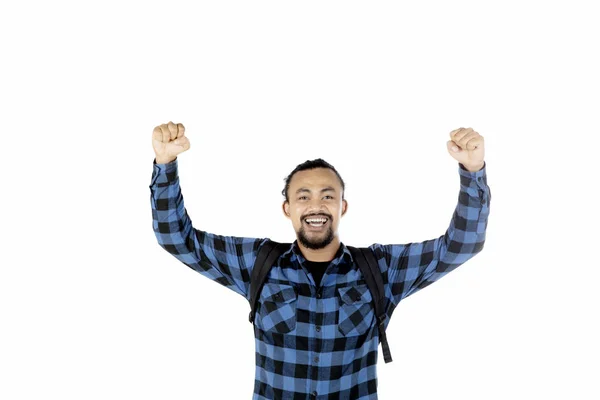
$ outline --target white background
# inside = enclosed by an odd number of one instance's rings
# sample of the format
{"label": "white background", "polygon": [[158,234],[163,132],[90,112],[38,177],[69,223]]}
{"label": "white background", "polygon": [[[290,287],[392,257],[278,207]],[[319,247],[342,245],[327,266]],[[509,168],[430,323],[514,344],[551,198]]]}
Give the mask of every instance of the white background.
{"label": "white background", "polygon": [[181,187],[194,227],[218,234],[295,240],[293,228],[281,211],[283,179],[299,162],[320,157],[335,165],[347,184],[348,213],[339,226],[345,244],[404,243],[437,238],[447,229],[459,192],[458,166],[445,149],[451,129],[470,126],[484,136],[488,178],[493,197],[484,251],[448,276],[398,305],[387,334],[394,361],[385,365],[380,349],[378,369],[380,399],[599,399],[598,258],[598,117],[599,105],[598,17],[591,1],[462,1],[444,2],[222,1],[210,2],[7,2],[0,5],[2,143],[0,313],[0,399],[251,399],[254,379],[254,342],[246,299],[193,271],[160,248],[153,234],[149,187],[154,155],[150,139],[154,126],[171,121],[184,123],[192,147],[179,157]]}

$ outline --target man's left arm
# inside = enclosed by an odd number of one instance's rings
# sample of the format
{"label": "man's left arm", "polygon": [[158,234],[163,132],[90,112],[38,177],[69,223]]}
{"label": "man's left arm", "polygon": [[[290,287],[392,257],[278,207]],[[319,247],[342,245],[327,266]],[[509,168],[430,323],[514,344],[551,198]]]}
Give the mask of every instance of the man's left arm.
{"label": "man's left arm", "polygon": [[[490,207],[491,191],[487,183],[486,164],[483,160],[483,137],[470,129],[465,132],[461,129],[450,132],[452,140],[447,143],[448,151],[459,163],[460,190],[457,204],[449,226],[445,233],[438,238],[425,241],[405,244],[371,245],[372,249],[387,266],[388,295],[390,293],[395,306],[403,299],[438,280],[480,252],[484,245]],[[452,148],[458,145],[460,150],[459,154]]]}

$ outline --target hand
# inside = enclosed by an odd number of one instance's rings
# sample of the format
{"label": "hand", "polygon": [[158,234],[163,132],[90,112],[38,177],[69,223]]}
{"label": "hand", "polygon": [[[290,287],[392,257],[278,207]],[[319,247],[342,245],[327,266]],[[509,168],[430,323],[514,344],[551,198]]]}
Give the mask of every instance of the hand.
{"label": "hand", "polygon": [[[450,155],[467,169],[471,171],[477,171],[483,167],[484,163],[484,137],[482,136],[471,128],[459,128],[450,132],[451,139],[447,143],[447,148]],[[458,149],[455,152],[454,148]]]}
{"label": "hand", "polygon": [[155,127],[153,131],[152,140],[153,147],[156,155],[156,163],[167,163],[172,161],[176,158],[178,154],[182,153],[190,148],[190,142],[188,138],[184,136],[185,130],[184,126],[180,123],[176,124],[170,122],[167,124],[163,124]]}

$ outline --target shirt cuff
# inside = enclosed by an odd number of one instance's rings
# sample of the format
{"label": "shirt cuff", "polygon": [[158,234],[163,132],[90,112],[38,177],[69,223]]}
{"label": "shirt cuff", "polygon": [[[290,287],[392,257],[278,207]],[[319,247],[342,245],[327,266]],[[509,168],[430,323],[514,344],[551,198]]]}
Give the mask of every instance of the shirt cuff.
{"label": "shirt cuff", "polygon": [[472,187],[474,186],[481,190],[485,190],[487,186],[486,161],[480,170],[473,172],[468,171],[461,163],[459,163],[460,184],[468,187],[470,186]]}
{"label": "shirt cuff", "polygon": [[151,187],[155,185],[160,186],[166,186],[175,181],[178,177],[178,161],[176,157],[173,161],[168,163],[156,164],[156,158],[154,158],[153,163],[153,170],[151,182],[149,186]]}

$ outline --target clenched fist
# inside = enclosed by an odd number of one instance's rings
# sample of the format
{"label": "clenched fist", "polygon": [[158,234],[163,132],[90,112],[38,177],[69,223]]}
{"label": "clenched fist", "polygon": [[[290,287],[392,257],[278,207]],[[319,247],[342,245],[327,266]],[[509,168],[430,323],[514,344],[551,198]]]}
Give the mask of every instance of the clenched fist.
{"label": "clenched fist", "polygon": [[484,165],[484,138],[477,132],[470,128],[460,128],[450,132],[450,138],[452,139],[447,142],[447,148],[450,155],[468,170],[474,172],[480,170]]}
{"label": "clenched fist", "polygon": [[156,126],[153,131],[152,140],[153,147],[156,155],[156,164],[172,162],[176,158],[178,154],[182,153],[190,148],[190,140],[184,135],[185,129],[181,123],[175,124],[172,122]]}

